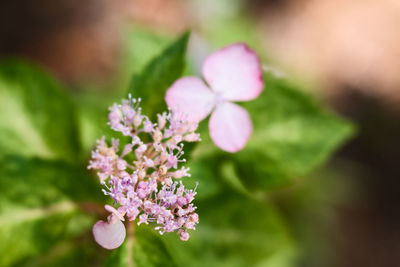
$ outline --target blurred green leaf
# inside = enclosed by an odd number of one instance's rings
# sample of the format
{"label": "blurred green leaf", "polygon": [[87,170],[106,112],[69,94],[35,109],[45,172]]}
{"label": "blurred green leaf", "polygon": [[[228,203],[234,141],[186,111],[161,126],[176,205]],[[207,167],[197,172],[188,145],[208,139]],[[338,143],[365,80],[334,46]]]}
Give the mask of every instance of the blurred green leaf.
{"label": "blurred green leaf", "polygon": [[[245,105],[251,115],[255,130],[245,150],[235,155],[234,159],[240,176],[244,183],[251,184],[253,189],[259,186],[266,188],[274,188],[288,183],[294,178],[303,177],[327,160],[332,153],[341,145],[352,136],[354,129],[350,123],[338,117],[325,109],[304,93],[300,91],[292,84],[282,79],[278,79],[271,75],[266,75],[265,82],[266,86],[264,91],[258,99]],[[252,179],[258,182],[252,185]]]}
{"label": "blurred green leaf", "polygon": [[[128,266],[129,257],[132,257],[133,261],[135,267],[150,267],[163,266],[170,267],[177,266],[168,249],[161,239],[159,234],[153,229],[145,225],[141,225],[135,229],[132,240],[127,240],[122,246],[112,253],[107,261],[106,260],[105,266]],[[128,249],[132,249],[132,253],[129,253]]]}
{"label": "blurred green leaf", "polygon": [[87,175],[86,170],[74,167],[66,163],[55,161],[45,161],[37,159],[27,159],[19,157],[9,156],[0,160],[0,266],[6,266],[27,261],[31,258],[39,255],[54,248],[58,243],[86,233],[91,227],[94,219],[85,211],[80,209],[86,205],[96,206],[95,202],[104,203],[104,198],[95,179]]}
{"label": "blurred green leaf", "polygon": [[79,115],[78,119],[82,149],[84,151],[85,155],[89,155],[90,152],[94,147],[96,143],[96,140],[104,136],[108,137],[115,136],[116,132],[112,130],[108,124],[108,118],[109,106],[112,106],[113,100],[116,102],[120,102],[122,98],[115,99],[107,95],[107,101],[97,96],[89,95],[79,99],[75,99],[75,101]]}
{"label": "blurred green leaf", "polygon": [[82,266],[100,266],[104,259],[103,255],[99,253],[99,248],[93,243],[93,239],[91,235],[88,234],[75,239],[73,241],[69,240],[63,241],[56,244],[46,252],[36,257],[30,258],[26,258],[20,261],[15,265],[19,266],[34,267],[52,267],[56,266],[59,267]]}
{"label": "blurred green leaf", "polygon": [[152,118],[158,113],[166,110],[166,105],[164,99],[165,93],[169,86],[178,78],[182,75],[185,65],[185,57],[186,49],[189,37],[189,31],[180,37],[163,51],[160,55],[153,59],[142,71],[139,75],[134,75],[131,86],[129,90],[133,97],[142,99],[142,103],[141,106],[145,114]]}
{"label": "blurred green leaf", "polygon": [[[242,195],[225,190],[224,192],[206,200],[197,201],[200,222],[195,231],[190,231],[191,238],[186,242],[181,242],[177,236],[169,234],[163,235],[171,252],[179,266],[225,266],[229,267],[242,266],[269,266],[280,267],[291,266],[296,257],[295,245],[288,232],[283,222],[272,205],[252,200]],[[272,265],[272,261],[277,263],[279,258],[279,265]]]}
{"label": "blurred green leaf", "polygon": [[190,170],[191,177],[184,180],[185,187],[190,188],[194,188],[198,181],[197,193],[196,199],[207,198],[216,194],[220,192],[221,188],[221,181],[220,177],[221,175],[221,171],[220,166],[221,162],[216,161],[214,157],[208,158],[202,158],[194,160],[190,160],[187,164]]}
{"label": "blurred green leaf", "polygon": [[59,84],[42,70],[27,63],[14,61],[7,61],[0,64],[0,153],[4,154],[8,153],[39,156],[45,158],[62,158],[72,160],[76,159],[80,151],[79,139],[73,106],[71,102]]}
{"label": "blurred green leaf", "polygon": [[164,35],[160,33],[156,33],[152,30],[147,29],[136,26],[131,26],[126,29],[124,39],[124,46],[122,54],[122,65],[119,71],[125,73],[127,77],[131,78],[132,74],[142,70],[148,65],[148,63],[164,51],[171,43],[175,39],[168,35]]}
{"label": "blurred green leaf", "polygon": [[254,125],[254,131],[245,149],[235,154],[229,154],[221,151],[212,144],[206,132],[202,134],[203,142],[196,147],[193,156],[195,161],[200,160],[205,157],[212,158],[217,162],[229,161],[235,166],[233,171],[247,188],[254,190],[261,190],[277,188],[289,184],[296,179],[304,176],[327,160],[330,155],[344,142],[352,136],[354,129],[350,123],[340,118],[323,108],[303,92],[298,91],[295,86],[284,80],[276,78],[270,75],[265,76],[265,89],[258,99],[244,104],[245,108],[249,111]]}

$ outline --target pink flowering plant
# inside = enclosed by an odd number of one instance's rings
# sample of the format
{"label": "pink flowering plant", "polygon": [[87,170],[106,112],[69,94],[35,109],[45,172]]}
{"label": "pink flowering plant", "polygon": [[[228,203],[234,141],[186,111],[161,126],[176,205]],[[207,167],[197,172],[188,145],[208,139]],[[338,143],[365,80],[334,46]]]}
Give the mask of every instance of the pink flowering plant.
{"label": "pink flowering plant", "polygon": [[[104,194],[109,195],[118,207],[117,209],[109,205],[104,206],[111,213],[106,222],[98,221],[93,228],[93,233],[96,241],[105,248],[113,249],[121,245],[125,238],[125,226],[120,222],[126,220],[133,221],[138,218],[138,224],[156,223],[159,233],[178,231],[181,241],[187,241],[189,237],[188,230],[194,230],[199,219],[196,208],[192,202],[196,194],[196,189],[185,189],[183,183],[172,180],[190,176],[189,168],[177,166],[186,160],[182,158],[184,142],[195,142],[200,141],[200,136],[196,132],[197,124],[181,120],[174,113],[167,113],[157,114],[158,119],[156,123],[151,122],[147,116],[141,114],[140,101],[130,97],[121,104],[115,104],[110,108],[109,119],[109,124],[112,129],[131,139],[119,152],[119,139],[113,139],[109,147],[104,138],[98,140],[96,148],[92,153],[92,158],[88,168],[96,171],[101,184],[105,187]],[[141,135],[149,135],[148,142],[142,142]],[[133,154],[133,160],[127,160],[127,156]]]}
{"label": "pink flowering plant", "polygon": [[[259,95],[263,87],[261,64],[256,54],[244,44],[235,44],[216,52],[207,59],[204,65],[204,72],[207,79],[216,89],[214,95],[198,77],[184,77],[175,82],[167,92],[166,99],[172,111],[168,113],[157,114],[157,123],[151,122],[148,116],[142,114],[139,100],[133,99],[123,100],[121,104],[115,104],[110,108],[109,125],[115,131],[129,137],[130,141],[119,151],[119,139],[113,139],[110,146],[106,142],[104,137],[98,141],[88,168],[96,171],[101,183],[105,188],[103,193],[112,197],[118,208],[106,204],[105,209],[110,212],[107,222],[99,221],[93,226],[93,233],[96,241],[105,248],[112,249],[120,246],[125,238],[126,232],[122,221],[126,218],[130,221],[138,220],[138,224],[157,223],[155,229],[160,233],[178,231],[181,240],[186,242],[189,238],[188,230],[194,230],[199,218],[192,202],[196,194],[196,190],[187,190],[182,183],[172,180],[190,176],[188,168],[182,167],[178,168],[178,164],[186,161],[182,159],[184,142],[200,142],[200,136],[195,131],[199,122],[217,105],[217,109],[210,121],[211,136],[216,144],[226,151],[234,152],[243,148],[250,135],[252,127],[248,113],[241,107],[228,102],[230,100],[246,100],[253,99]],[[150,142],[143,142],[140,136],[146,134],[150,136]],[[125,160],[129,154],[134,154],[134,160]]]}
{"label": "pink flowering plant", "polygon": [[[312,170],[321,165],[352,133],[351,125],[324,108],[298,89],[296,84],[264,71],[265,60],[261,49],[242,41],[216,46],[207,41],[207,53],[200,62],[193,59],[200,53],[193,47],[188,47],[189,33],[184,34],[167,46],[147,46],[160,38],[135,32],[133,40],[127,47],[142,47],[127,54],[126,60],[135,64],[141,60],[146,61],[143,68],[132,68],[134,74],[128,91],[117,90],[127,79],[115,83],[109,92],[84,90],[69,90],[46,72],[26,62],[4,61],[0,65],[0,266],[257,266],[291,267],[301,255],[301,237],[294,235],[285,212],[272,200],[270,193],[278,188],[282,190],[302,179],[307,179]],[[299,205],[294,205],[298,214],[303,212]],[[124,67],[120,74],[128,72]]]}
{"label": "pink flowering plant", "polygon": [[[110,146],[105,141],[104,137],[98,141],[88,168],[96,171],[101,183],[105,188],[104,193],[113,199],[118,209],[106,204],[105,209],[110,212],[107,222],[99,221],[93,226],[93,233],[96,241],[105,248],[112,249],[120,246],[125,238],[124,216],[130,221],[138,220],[138,224],[157,223],[155,229],[160,233],[178,231],[181,240],[186,242],[189,238],[188,230],[193,230],[200,219],[192,202],[197,190],[187,190],[182,183],[172,180],[190,176],[186,167],[178,168],[178,164],[186,160],[182,159],[184,142],[200,142],[200,136],[195,132],[199,122],[203,119],[215,108],[209,124],[211,137],[217,146],[229,152],[236,152],[243,149],[252,132],[252,123],[246,110],[239,106],[228,101],[242,101],[254,99],[260,94],[263,88],[262,70],[259,58],[246,44],[237,43],[215,52],[206,59],[203,68],[203,73],[213,90],[208,89],[202,80],[196,77],[185,77],[178,80],[167,90],[166,100],[172,111],[168,113],[157,114],[157,123],[152,123],[147,116],[141,113],[140,100],[132,99],[130,95],[128,100],[123,100],[121,104],[114,104],[110,109],[109,124],[112,129],[131,139],[119,153],[119,139],[113,139]],[[149,134],[151,142],[143,142],[139,135]],[[134,160],[125,160],[129,154],[134,154]]]}

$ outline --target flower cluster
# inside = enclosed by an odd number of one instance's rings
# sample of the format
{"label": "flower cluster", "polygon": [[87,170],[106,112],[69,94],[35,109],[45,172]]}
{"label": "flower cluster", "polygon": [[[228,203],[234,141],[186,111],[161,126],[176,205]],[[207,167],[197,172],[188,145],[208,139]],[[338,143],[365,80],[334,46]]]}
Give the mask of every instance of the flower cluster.
{"label": "flower cluster", "polygon": [[[156,228],[160,233],[178,231],[181,240],[185,241],[189,239],[188,229],[194,229],[199,219],[192,202],[196,194],[196,188],[192,190],[185,189],[181,181],[172,180],[190,176],[188,168],[180,167],[179,163],[185,162],[182,142],[193,142],[200,141],[200,136],[196,132],[197,124],[184,121],[173,113],[158,114],[157,124],[152,122],[147,116],[141,114],[140,102],[130,97],[127,101],[123,99],[122,104],[111,106],[109,116],[109,124],[112,129],[121,133],[129,138],[130,142],[121,147],[118,139],[113,139],[109,146],[104,138],[97,141],[96,149],[92,153],[92,158],[88,167],[90,169],[96,170],[101,183],[104,187],[103,192],[114,200],[116,208],[106,205],[106,209],[111,213],[107,223],[100,221],[94,226],[93,231],[96,241],[105,248],[114,248],[122,244],[125,237],[125,228],[121,232],[122,222],[126,219],[132,221],[138,218],[138,224],[153,222],[157,224]],[[120,227],[116,227],[117,223]]]}

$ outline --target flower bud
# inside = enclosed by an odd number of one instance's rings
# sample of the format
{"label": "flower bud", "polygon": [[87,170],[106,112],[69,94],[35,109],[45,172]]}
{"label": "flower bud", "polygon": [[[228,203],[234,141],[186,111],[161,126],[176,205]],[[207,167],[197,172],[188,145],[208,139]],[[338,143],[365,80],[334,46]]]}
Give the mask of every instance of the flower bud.
{"label": "flower bud", "polygon": [[161,142],[163,136],[161,131],[157,129],[154,133],[153,136],[153,140],[157,143]]}
{"label": "flower bud", "polygon": [[167,173],[168,169],[165,165],[162,165],[160,166],[158,171],[160,175],[165,175]]}
{"label": "flower bud", "polygon": [[189,233],[183,230],[182,232],[181,230],[180,234],[179,232],[180,238],[182,241],[186,241],[188,240],[190,236]]}

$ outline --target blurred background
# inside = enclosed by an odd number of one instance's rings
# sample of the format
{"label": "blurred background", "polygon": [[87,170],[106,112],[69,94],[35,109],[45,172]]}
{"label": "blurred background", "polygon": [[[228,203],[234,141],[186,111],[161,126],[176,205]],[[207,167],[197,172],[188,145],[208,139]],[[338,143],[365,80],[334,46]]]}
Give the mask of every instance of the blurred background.
{"label": "blurred background", "polygon": [[339,113],[353,121],[358,127],[357,135],[337,153],[329,165],[315,172],[310,178],[274,192],[271,196],[287,217],[296,240],[303,245],[298,266],[364,266],[398,266],[400,251],[400,173],[398,169],[400,156],[400,2],[396,0],[218,0],[79,0],[35,0],[0,1],[0,56],[4,58],[17,56],[31,60],[43,66],[70,87],[74,95],[89,106],[97,103],[93,96],[104,99],[111,96],[117,100],[128,83],[132,72],[139,69],[162,47],[175,36],[187,29],[193,30],[189,47],[190,69],[198,73],[202,61],[209,52],[226,44],[240,40],[244,41],[261,54],[266,70],[299,83],[317,98]]}

